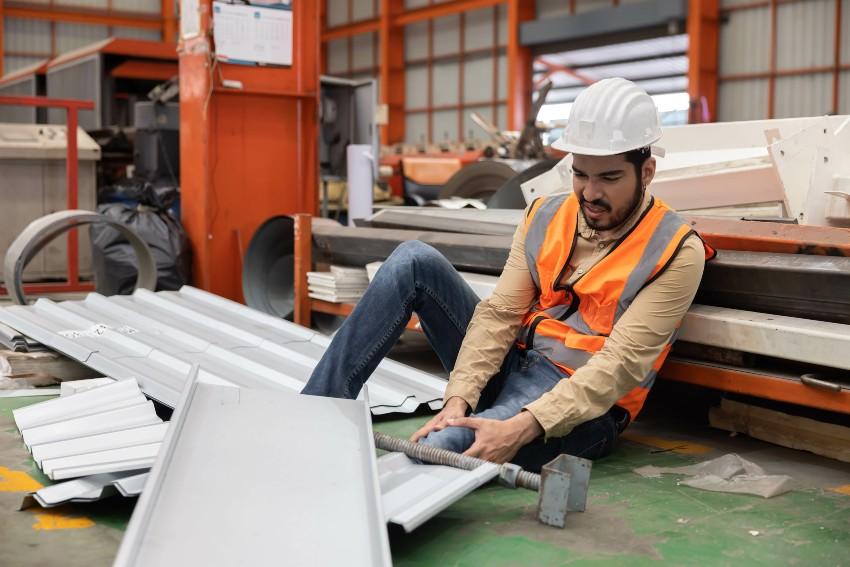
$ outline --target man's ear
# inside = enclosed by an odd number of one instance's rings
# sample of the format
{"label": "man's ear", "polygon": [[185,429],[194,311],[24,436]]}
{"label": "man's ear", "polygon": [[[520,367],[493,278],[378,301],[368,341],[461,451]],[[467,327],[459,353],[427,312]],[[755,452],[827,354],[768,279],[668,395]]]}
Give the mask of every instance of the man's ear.
{"label": "man's ear", "polygon": [[653,179],[656,171],[656,160],[654,157],[650,156],[644,163],[642,167],[641,174],[641,181],[643,186],[645,187],[649,185]]}

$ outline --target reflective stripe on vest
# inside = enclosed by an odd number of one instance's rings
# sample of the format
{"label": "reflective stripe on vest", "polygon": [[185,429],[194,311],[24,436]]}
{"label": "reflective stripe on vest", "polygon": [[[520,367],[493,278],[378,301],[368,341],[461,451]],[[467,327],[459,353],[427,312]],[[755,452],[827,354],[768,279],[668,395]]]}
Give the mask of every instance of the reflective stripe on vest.
{"label": "reflective stripe on vest", "polygon": [[[530,207],[526,223],[526,259],[539,294],[538,302],[527,315],[518,336],[518,342],[541,353],[569,375],[585,364],[603,347],[615,324],[626,311],[639,292],[661,274],[675,257],[686,239],[694,233],[686,222],[662,202],[654,198],[632,228],[619,240],[611,246],[607,254],[570,286],[561,283],[575,248],[578,232],[579,203],[575,196],[563,194],[541,199]],[[672,336],[647,375],[640,384],[617,402],[635,419],[679,331]],[[704,243],[707,260],[714,256],[714,251]]]}

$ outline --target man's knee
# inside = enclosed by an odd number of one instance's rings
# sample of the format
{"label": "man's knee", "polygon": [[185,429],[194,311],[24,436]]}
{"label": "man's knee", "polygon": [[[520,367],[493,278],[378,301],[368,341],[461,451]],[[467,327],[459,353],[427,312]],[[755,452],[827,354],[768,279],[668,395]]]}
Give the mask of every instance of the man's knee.
{"label": "man's knee", "polygon": [[387,264],[409,266],[416,268],[421,268],[428,269],[446,265],[447,261],[442,254],[433,247],[427,244],[417,240],[411,240],[400,243],[387,260]]}

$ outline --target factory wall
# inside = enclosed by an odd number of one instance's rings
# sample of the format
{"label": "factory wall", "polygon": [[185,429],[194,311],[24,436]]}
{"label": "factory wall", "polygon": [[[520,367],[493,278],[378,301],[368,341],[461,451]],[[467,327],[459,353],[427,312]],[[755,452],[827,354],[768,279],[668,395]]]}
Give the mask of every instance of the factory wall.
{"label": "factory wall", "polygon": [[795,0],[772,3],[754,3],[750,0],[723,0],[720,35],[718,105],[716,120],[724,121],[821,115],[828,113],[850,113],[850,0]]}
{"label": "factory wall", "polygon": [[[161,40],[161,32],[157,30],[76,23],[54,22],[38,19],[27,19],[11,17],[4,17],[4,72],[8,73],[66,52],[112,37],[122,37],[136,39]],[[112,10],[130,15],[158,15],[161,9],[161,0],[56,0],[51,4],[57,8],[96,10]],[[28,4],[39,5],[45,4],[44,0],[17,0],[15,4],[22,5]]]}

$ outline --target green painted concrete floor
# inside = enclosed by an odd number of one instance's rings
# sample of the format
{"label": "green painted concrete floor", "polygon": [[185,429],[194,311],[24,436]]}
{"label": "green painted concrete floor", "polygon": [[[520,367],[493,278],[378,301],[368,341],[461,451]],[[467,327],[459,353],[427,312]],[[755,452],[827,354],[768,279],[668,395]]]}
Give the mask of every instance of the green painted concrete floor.
{"label": "green painted concrete floor", "polygon": [[[709,428],[651,418],[632,425],[614,455],[593,465],[588,511],[569,515],[567,529],[560,530],[539,525],[535,519],[536,494],[489,485],[466,497],[409,535],[391,525],[390,536],[394,563],[399,566],[467,565],[472,566],[624,565],[784,565],[829,566],[850,565],[850,465],[766,444],[741,436],[734,438]],[[23,495],[37,485],[50,483],[31,462],[11,419],[11,410],[44,398],[0,399],[0,566],[17,567],[60,565],[64,567],[111,565],[133,507],[133,500],[116,497],[99,503],[70,505],[59,509],[17,511]],[[672,466],[696,462],[733,451],[755,461],[772,473],[793,475],[801,489],[772,499],[708,492],[677,485],[676,477],[642,478],[631,470],[646,464]],[[376,430],[406,437],[428,418],[425,414],[404,419],[378,420]],[[833,490],[844,485],[846,493]]]}

